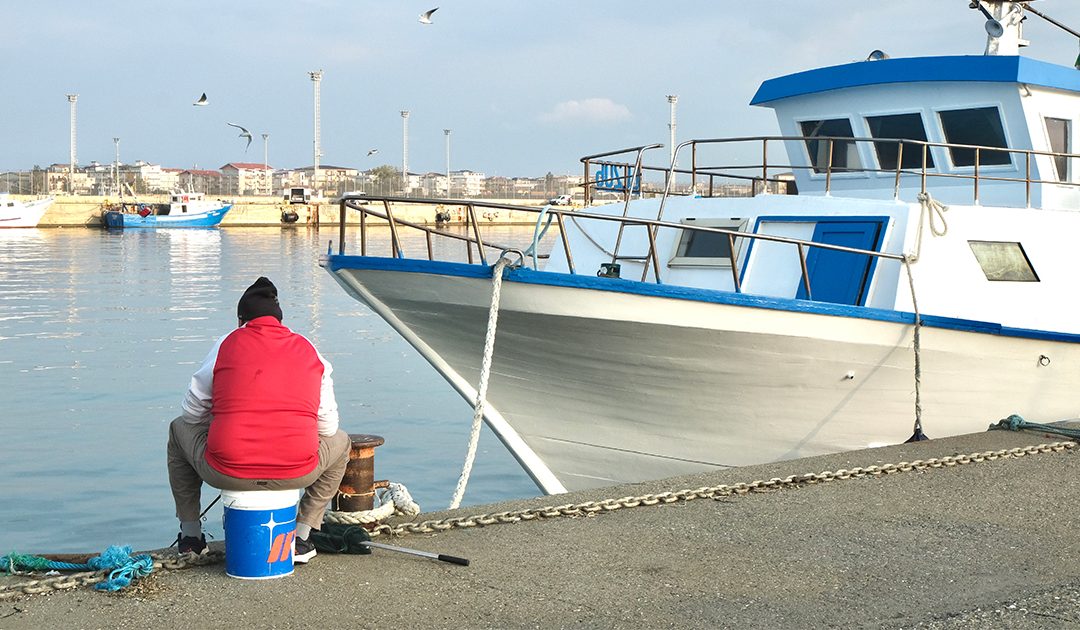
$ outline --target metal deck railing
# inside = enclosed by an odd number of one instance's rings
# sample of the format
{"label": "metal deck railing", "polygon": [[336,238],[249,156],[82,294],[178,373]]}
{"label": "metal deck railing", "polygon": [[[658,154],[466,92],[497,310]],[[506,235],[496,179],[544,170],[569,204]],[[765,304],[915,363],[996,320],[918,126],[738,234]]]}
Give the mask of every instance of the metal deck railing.
{"label": "metal deck railing", "polygon": [[[739,275],[737,238],[789,244],[797,249],[800,262],[802,283],[808,299],[813,299],[807,266],[808,250],[815,248],[859,254],[881,259],[904,261],[902,255],[839,246],[779,236],[740,232],[736,230],[691,225],[631,216],[612,216],[559,207],[533,207],[475,200],[457,200],[358,195],[348,195],[339,201],[339,221],[338,254],[347,254],[346,220],[349,210],[360,212],[359,237],[359,255],[369,256],[368,235],[370,216],[385,222],[390,230],[389,257],[406,258],[400,234],[401,229],[419,230],[424,234],[426,260],[435,260],[433,241],[437,238],[457,240],[463,243],[468,263],[488,265],[487,250],[502,252],[513,251],[537,261],[541,256],[537,251],[527,255],[518,248],[486,241],[482,237],[477,219],[477,209],[509,210],[537,215],[537,230],[545,215],[552,217],[558,228],[557,238],[565,256],[569,273],[577,274],[572,247],[565,228],[567,220],[592,220],[618,223],[617,245],[625,228],[634,227],[645,228],[649,246],[646,255],[631,258],[643,264],[641,282],[648,281],[651,270],[653,282],[662,283],[661,267],[656,242],[656,235],[660,229],[683,230],[727,235],[730,266],[735,292],[743,292]],[[440,206],[460,206],[465,208],[465,234],[457,234],[423,224],[398,218],[393,213],[394,203]],[[618,256],[617,251],[612,255],[611,264],[628,258]]]}
{"label": "metal deck railing", "polygon": [[[585,205],[589,205],[596,191],[618,192],[627,200],[642,191],[642,181],[649,173],[663,177],[663,197],[673,194],[675,179],[689,176],[691,193],[709,197],[716,196],[716,182],[730,180],[749,183],[753,192],[767,192],[770,186],[778,190],[794,182],[781,176],[800,171],[810,171],[824,178],[824,192],[832,193],[834,176],[856,174],[890,174],[894,182],[894,196],[898,197],[904,177],[918,178],[920,192],[927,192],[929,183],[936,180],[966,180],[971,182],[973,204],[980,201],[980,184],[988,182],[1011,182],[1025,185],[1025,204],[1031,205],[1033,184],[1051,184],[1080,189],[1080,182],[1069,181],[1067,177],[1059,179],[1032,178],[1033,162],[1042,156],[1049,161],[1064,160],[1066,176],[1080,154],[885,138],[803,136],[755,136],[745,137],[688,140],[676,146],[672,163],[659,166],[643,165],[643,152],[663,147],[659,144],[633,147],[582,157],[584,168]],[[701,163],[699,153],[702,147],[721,145],[727,148],[739,144],[760,145],[760,161],[755,163],[710,165]],[[892,168],[840,164],[838,147],[858,146],[869,143],[876,157],[882,147],[895,148],[896,166]],[[824,143],[823,160],[810,159],[808,164],[795,164],[790,161],[770,161],[770,144],[794,142],[806,147],[811,143]],[[951,172],[939,168],[943,152],[966,151],[973,153],[971,166],[954,166]],[[1008,164],[988,164],[984,157],[993,154],[1008,154]],[[690,168],[676,168],[680,155],[689,146]],[[1022,167],[1023,177],[1003,175],[1001,166]],[[634,155],[633,159],[619,161],[606,158],[627,154]],[[935,159],[930,155],[935,148],[941,149]],[[913,154],[917,156],[914,160],[904,160]]]}

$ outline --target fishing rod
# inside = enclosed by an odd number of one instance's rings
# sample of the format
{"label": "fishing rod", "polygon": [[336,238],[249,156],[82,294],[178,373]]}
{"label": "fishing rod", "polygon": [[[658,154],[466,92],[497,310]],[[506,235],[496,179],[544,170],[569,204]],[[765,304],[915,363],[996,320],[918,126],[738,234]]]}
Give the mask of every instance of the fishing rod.
{"label": "fishing rod", "polygon": [[468,559],[447,555],[393,546],[381,543],[377,543],[369,541],[363,541],[359,543],[365,546],[393,551],[415,555],[463,566],[468,566],[470,562]]}

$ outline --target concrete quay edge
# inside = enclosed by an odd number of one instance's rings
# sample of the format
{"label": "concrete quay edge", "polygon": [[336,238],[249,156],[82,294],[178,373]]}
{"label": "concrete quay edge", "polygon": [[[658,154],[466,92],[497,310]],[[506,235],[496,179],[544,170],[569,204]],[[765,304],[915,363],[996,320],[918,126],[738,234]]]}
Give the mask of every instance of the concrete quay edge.
{"label": "concrete quay edge", "polygon": [[[377,539],[388,544],[470,558],[471,566],[463,567],[381,550],[367,556],[321,554],[287,578],[246,582],[225,576],[222,564],[153,574],[125,592],[111,596],[83,588],[0,602],[0,628],[314,628],[523,628],[912,628],[992,627],[1047,628],[1080,623],[1080,544],[1076,532],[1080,447],[981,462],[825,482],[748,494],[618,510],[593,516],[565,517]],[[549,506],[878,465],[1005,450],[1068,440],[1035,432],[991,432],[885,447],[420,515],[416,521]]]}

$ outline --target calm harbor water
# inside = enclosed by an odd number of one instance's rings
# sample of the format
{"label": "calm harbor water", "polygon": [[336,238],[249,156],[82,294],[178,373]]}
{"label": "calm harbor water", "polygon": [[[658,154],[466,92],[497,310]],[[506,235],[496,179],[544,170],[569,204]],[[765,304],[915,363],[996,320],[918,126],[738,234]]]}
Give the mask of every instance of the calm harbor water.
{"label": "calm harbor water", "polygon": [[[447,507],[465,455],[472,410],[410,346],[365,307],[348,296],[316,262],[338,232],[301,227],[109,232],[91,229],[0,230],[0,437],[5,459],[0,485],[0,553],[100,551],[114,543],[147,550],[169,545],[178,531],[164,465],[168,423],[177,415],[188,380],[217,338],[235,326],[235,303],[245,287],[262,274],[272,279],[279,289],[286,325],[310,338],[333,365],[342,426],[347,432],[381,434],[387,443],[376,450],[376,477],[404,483],[425,511]],[[485,427],[464,504],[475,504],[540,494],[497,439]],[[484,239],[509,245],[529,242],[532,227],[490,227]],[[370,254],[388,252],[388,231],[369,231]],[[206,515],[206,531],[221,539],[220,503]],[[425,256],[425,244],[421,240],[404,243],[406,255]],[[216,491],[204,486],[203,506],[217,496]],[[449,250],[464,259],[464,246],[456,242]]]}

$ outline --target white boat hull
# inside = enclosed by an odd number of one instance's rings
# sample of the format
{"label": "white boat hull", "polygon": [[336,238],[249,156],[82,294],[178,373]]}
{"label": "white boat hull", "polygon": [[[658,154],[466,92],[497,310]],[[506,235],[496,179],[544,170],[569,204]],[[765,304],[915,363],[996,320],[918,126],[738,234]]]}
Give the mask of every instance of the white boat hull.
{"label": "white boat hull", "polygon": [[[807,303],[748,298],[729,303],[514,281],[512,275],[503,281],[486,420],[542,488],[551,493],[903,442],[912,435],[915,416],[915,362],[912,320],[900,321],[898,316],[859,317],[870,309],[824,306],[788,309],[776,305]],[[940,437],[985,430],[988,425],[1015,412],[1036,423],[1076,416],[1080,406],[1073,389],[1080,380],[1080,345],[1075,340],[970,331],[960,327],[922,327],[920,336],[922,422],[927,436]],[[370,306],[421,352],[468,401],[475,399],[491,292],[491,279],[341,266],[331,272],[350,293]]]}
{"label": "white boat hull", "polygon": [[0,204],[0,228],[32,228],[37,226],[46,211],[54,201],[52,198],[47,198],[25,203],[16,201],[12,202],[7,202]]}

